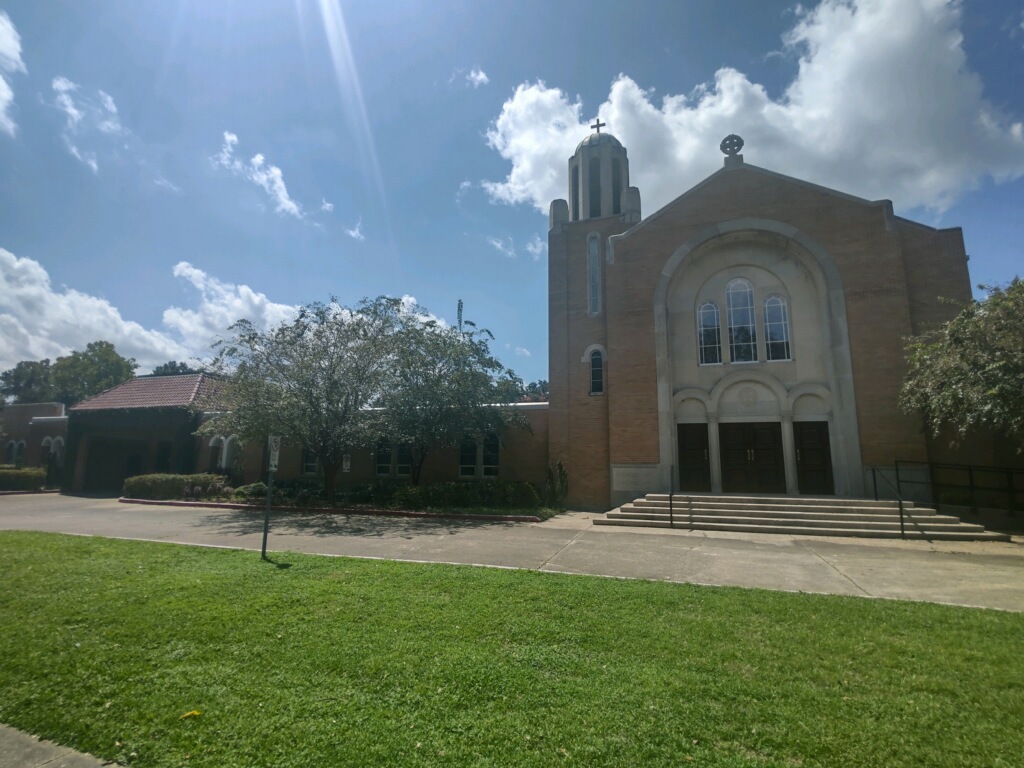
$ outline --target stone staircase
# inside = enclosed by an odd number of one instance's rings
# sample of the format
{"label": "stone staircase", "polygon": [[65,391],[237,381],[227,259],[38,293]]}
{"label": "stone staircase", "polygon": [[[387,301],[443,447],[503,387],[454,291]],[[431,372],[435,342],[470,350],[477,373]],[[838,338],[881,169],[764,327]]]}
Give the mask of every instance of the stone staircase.
{"label": "stone staircase", "polygon": [[[698,530],[882,538],[901,538],[898,502],[826,497],[703,495],[675,495],[672,499],[674,527],[681,530]],[[1010,541],[1009,535],[986,531],[984,526],[961,522],[958,517],[938,514],[934,509],[916,506],[913,502],[904,502],[904,526],[906,539]],[[670,528],[669,495],[653,493],[610,511],[602,518],[595,518],[594,525]]]}

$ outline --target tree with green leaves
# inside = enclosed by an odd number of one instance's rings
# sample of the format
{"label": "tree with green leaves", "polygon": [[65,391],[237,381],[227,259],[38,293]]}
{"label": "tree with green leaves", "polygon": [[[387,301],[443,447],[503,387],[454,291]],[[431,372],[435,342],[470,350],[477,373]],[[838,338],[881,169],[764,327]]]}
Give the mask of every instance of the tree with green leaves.
{"label": "tree with green leaves", "polygon": [[69,406],[131,379],[138,365],[134,359],[122,357],[111,343],[106,341],[96,341],[88,344],[84,351],[74,351],[68,355],[57,358],[51,367],[50,371],[57,400]]}
{"label": "tree with green leaves", "polygon": [[316,455],[323,470],[328,501],[333,502],[336,477],[345,455],[354,447],[371,445],[376,437],[376,420],[371,406],[380,399],[392,381],[397,354],[396,346],[403,320],[402,301],[381,296],[350,309],[333,302],[311,304],[301,308],[294,320],[264,331],[245,319],[231,326],[231,337],[219,343],[216,364],[226,372],[226,386],[221,394],[229,410],[214,417],[199,429],[203,434],[236,434],[246,441],[265,442],[269,435],[278,435]]}
{"label": "tree with green leaves", "polygon": [[51,367],[49,359],[45,359],[38,361],[19,361],[14,368],[4,371],[0,376],[0,394],[18,404],[48,402],[56,400],[56,394],[51,375]]}
{"label": "tree with green leaves", "polygon": [[1024,281],[1017,277],[1006,287],[981,287],[989,292],[983,300],[971,302],[955,317],[933,333],[911,339],[908,348],[909,370],[902,387],[901,406],[908,412],[921,412],[930,431],[936,436],[942,428],[950,428],[957,439],[961,439],[978,426],[1007,434],[1024,451]]}
{"label": "tree with green leaves", "polygon": [[203,372],[198,368],[194,368],[185,362],[180,362],[172,360],[155,367],[152,372],[152,376],[164,376],[193,374]]}
{"label": "tree with green leaves", "polygon": [[539,380],[528,383],[525,387],[522,399],[527,402],[547,402],[549,399],[549,384],[547,380]]}
{"label": "tree with green leaves", "polygon": [[406,315],[402,327],[393,384],[380,397],[382,432],[395,442],[411,446],[411,477],[413,484],[418,484],[423,464],[433,449],[458,446],[464,438],[502,432],[512,426],[525,427],[525,418],[510,405],[522,399],[523,382],[490,353],[489,343],[494,337],[485,329],[478,329],[471,321],[462,321],[460,301],[460,326],[449,328],[431,320],[423,321],[427,313],[417,308]]}

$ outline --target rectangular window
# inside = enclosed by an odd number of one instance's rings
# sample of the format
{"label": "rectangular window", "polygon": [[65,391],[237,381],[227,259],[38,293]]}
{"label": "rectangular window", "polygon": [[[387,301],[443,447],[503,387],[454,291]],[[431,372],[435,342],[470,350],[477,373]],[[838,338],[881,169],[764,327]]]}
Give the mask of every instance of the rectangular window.
{"label": "rectangular window", "polygon": [[483,477],[497,477],[499,470],[499,457],[500,443],[497,435],[493,433],[486,435],[483,442],[482,461]]}
{"label": "rectangular window", "polygon": [[459,478],[476,477],[477,457],[477,448],[476,441],[471,438],[464,438],[460,445]]}
{"label": "rectangular window", "polygon": [[730,355],[732,363],[753,362],[758,361],[753,290],[751,284],[746,279],[737,279],[730,282],[726,290]]}
{"label": "rectangular window", "polygon": [[316,475],[318,470],[318,460],[316,454],[312,451],[303,448],[301,460],[301,475]]}
{"label": "rectangular window", "polygon": [[395,449],[396,457],[395,463],[396,475],[400,477],[407,477],[411,475],[412,453],[412,445],[407,444],[398,444]]}
{"label": "rectangular window", "polygon": [[712,302],[706,302],[698,309],[698,333],[699,359],[701,365],[719,364],[722,362],[721,355],[721,340],[719,314],[718,306]]}
{"label": "rectangular window", "polygon": [[377,444],[375,455],[375,474],[378,476],[390,476],[392,464],[392,447],[390,442],[385,440],[380,440]]}

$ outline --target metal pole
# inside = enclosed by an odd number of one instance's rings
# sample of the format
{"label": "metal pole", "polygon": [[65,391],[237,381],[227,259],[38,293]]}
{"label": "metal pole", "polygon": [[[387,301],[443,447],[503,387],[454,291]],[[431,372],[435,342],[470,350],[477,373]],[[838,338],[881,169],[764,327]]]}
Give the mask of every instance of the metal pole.
{"label": "metal pole", "polygon": [[900,527],[901,533],[901,538],[904,539],[906,538],[905,534],[904,521],[904,503],[902,498],[898,493],[899,499]]}
{"label": "metal pole", "polygon": [[873,480],[874,498],[876,501],[879,500],[878,494],[877,483],[877,476],[875,467],[871,467],[872,478]]}
{"label": "metal pole", "polygon": [[269,525],[271,498],[274,473],[271,469],[268,478],[265,512],[263,530],[262,547],[261,556],[263,560],[267,559],[266,555]]}

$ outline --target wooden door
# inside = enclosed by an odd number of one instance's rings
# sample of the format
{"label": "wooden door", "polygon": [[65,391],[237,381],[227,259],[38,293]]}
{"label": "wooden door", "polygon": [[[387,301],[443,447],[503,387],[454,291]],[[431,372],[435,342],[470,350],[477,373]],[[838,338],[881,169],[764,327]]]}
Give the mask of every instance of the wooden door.
{"label": "wooden door", "polygon": [[719,425],[721,452],[723,491],[735,493],[784,493],[786,489],[784,463],[780,423],[765,422],[761,423],[731,423]]}
{"label": "wooden door", "polygon": [[678,424],[677,429],[679,473],[679,490],[691,492],[707,492],[711,490],[708,425],[704,424]]}
{"label": "wooden door", "polygon": [[830,450],[828,423],[824,421],[793,422],[799,492],[803,494],[819,494],[830,495],[834,494],[834,486]]}

